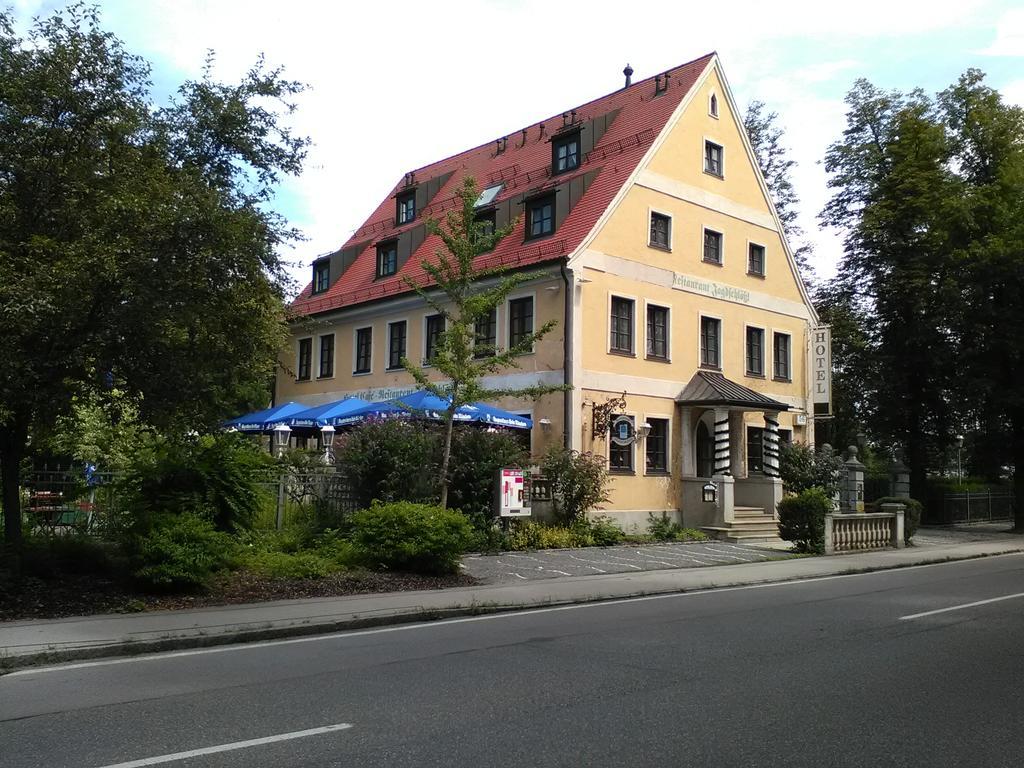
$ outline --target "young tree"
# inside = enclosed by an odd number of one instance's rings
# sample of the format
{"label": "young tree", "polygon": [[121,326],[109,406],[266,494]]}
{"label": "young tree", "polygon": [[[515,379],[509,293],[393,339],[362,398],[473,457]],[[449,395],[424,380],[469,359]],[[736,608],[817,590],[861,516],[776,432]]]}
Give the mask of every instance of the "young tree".
{"label": "young tree", "polygon": [[36,22],[24,40],[16,34],[10,15],[0,14],[0,355],[0,466],[6,544],[20,544],[19,469],[30,437],[70,409],[72,402],[116,389],[139,405],[139,418],[173,433],[213,425],[226,415],[256,404],[266,391],[285,332],[283,317],[284,277],[276,246],[297,236],[266,205],[280,174],[298,173],[309,141],[292,135],[279,122],[302,87],[258,63],[238,86],[214,83],[208,66],[201,81],[184,84],[172,106],[156,111],[150,103],[147,65],[102,28],[96,10],[77,5]]}
{"label": "young tree", "polygon": [[805,239],[805,233],[797,222],[799,199],[791,179],[791,173],[797,164],[789,155],[789,151],[784,142],[785,131],[779,124],[779,115],[773,111],[767,111],[765,103],[755,99],[749,104],[743,120],[744,125],[789,243],[793,249],[793,255],[805,282],[809,282],[814,272],[809,262],[814,248]]}
{"label": "young tree", "polygon": [[518,357],[532,351],[535,345],[558,324],[552,319],[503,350],[480,341],[476,335],[477,323],[490,317],[514,290],[538,275],[512,271],[506,267],[477,268],[477,257],[490,252],[513,230],[516,221],[493,231],[477,218],[476,205],[480,191],[473,177],[466,176],[456,194],[458,205],[447,213],[444,224],[434,219],[427,221],[428,232],[439,236],[444,247],[437,249],[434,260],[423,260],[422,267],[435,285],[424,286],[410,279],[406,281],[434,311],[444,317],[445,329],[438,342],[431,364],[444,378],[434,382],[423,368],[406,359],[401,361],[420,387],[450,402],[444,414],[445,436],[441,466],[440,505],[447,506],[451,447],[455,411],[466,404],[508,396],[540,397],[546,394],[564,390],[565,386],[537,386],[525,388],[492,388],[485,385],[484,377],[519,366]]}

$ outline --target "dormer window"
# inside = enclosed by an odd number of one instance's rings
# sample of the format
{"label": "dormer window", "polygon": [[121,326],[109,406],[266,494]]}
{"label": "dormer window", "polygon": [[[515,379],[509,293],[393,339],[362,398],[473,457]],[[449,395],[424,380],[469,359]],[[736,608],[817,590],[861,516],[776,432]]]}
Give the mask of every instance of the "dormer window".
{"label": "dormer window", "polygon": [[416,213],[415,191],[411,191],[397,196],[396,223],[398,225],[405,224],[414,220]]}
{"label": "dormer window", "polygon": [[718,100],[716,94],[712,93],[709,99],[709,114],[713,117],[718,118],[719,114],[718,109]]}
{"label": "dormer window", "polygon": [[580,131],[575,131],[552,139],[552,175],[558,174],[573,170],[580,166]]}
{"label": "dormer window", "polygon": [[386,243],[382,243],[377,246],[377,277],[379,278],[394,275],[397,271],[398,262],[397,245],[397,241],[390,241]]}
{"label": "dormer window", "polygon": [[313,267],[312,294],[317,294],[327,291],[330,285],[330,263],[329,259],[324,259],[314,262]]}
{"label": "dormer window", "polygon": [[475,216],[475,221],[481,226],[477,233],[480,238],[490,237],[496,230],[496,212],[493,208],[479,212]]}
{"label": "dormer window", "polygon": [[554,216],[555,200],[554,195],[546,195],[527,202],[526,239],[533,239],[552,234],[554,230]]}

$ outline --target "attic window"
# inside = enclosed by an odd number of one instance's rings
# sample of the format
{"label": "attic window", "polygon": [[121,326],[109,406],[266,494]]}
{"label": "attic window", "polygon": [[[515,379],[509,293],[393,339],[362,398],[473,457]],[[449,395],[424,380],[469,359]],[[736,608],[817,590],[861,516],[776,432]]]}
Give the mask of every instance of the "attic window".
{"label": "attic window", "polygon": [[504,185],[500,183],[483,189],[474,206],[478,208],[489,205],[495,200],[502,190]]}
{"label": "attic window", "polygon": [[554,217],[555,199],[553,194],[537,198],[528,202],[527,209],[526,239],[533,239],[552,234],[554,230]]}
{"label": "attic window", "polygon": [[401,225],[410,222],[414,219],[416,214],[415,191],[400,194],[397,198],[396,224]]}
{"label": "attic window", "polygon": [[377,245],[377,278],[394,275],[397,271],[398,256],[397,251],[397,241],[391,241]]}
{"label": "attic window", "polygon": [[328,290],[330,283],[330,262],[327,258],[314,262],[313,267],[312,294],[318,294]]}
{"label": "attic window", "polygon": [[552,139],[552,175],[558,174],[573,170],[580,166],[580,131],[574,131]]}
{"label": "attic window", "polygon": [[719,114],[718,107],[718,100],[716,94],[712,93],[709,100],[709,114],[713,117],[718,118]]}

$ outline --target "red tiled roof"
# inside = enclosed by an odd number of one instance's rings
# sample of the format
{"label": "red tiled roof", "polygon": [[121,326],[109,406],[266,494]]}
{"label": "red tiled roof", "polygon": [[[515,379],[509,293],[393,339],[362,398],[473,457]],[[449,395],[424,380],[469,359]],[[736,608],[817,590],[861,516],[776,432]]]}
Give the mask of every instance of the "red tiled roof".
{"label": "red tiled roof", "polygon": [[[297,315],[309,315],[355,305],[410,291],[404,280],[408,277],[421,285],[429,282],[420,262],[433,255],[441,243],[437,236],[427,236],[394,277],[376,279],[376,243],[420,224],[429,217],[438,218],[455,204],[455,193],[465,175],[473,175],[481,189],[502,180],[506,184],[498,200],[536,190],[549,182],[551,155],[549,137],[563,127],[561,114],[528,126],[526,143],[520,147],[522,131],[509,134],[505,151],[497,155],[493,141],[416,170],[415,177],[420,184],[448,173],[453,174],[409,225],[394,226],[395,195],[402,187],[398,184],[342,248],[366,244],[355,260],[326,292],[311,297],[311,283],[294,299],[290,310]],[[668,90],[655,98],[653,76],[576,108],[577,118],[583,122],[620,109],[597,145],[583,157],[576,175],[598,172],[590,185],[552,237],[524,242],[524,221],[490,253],[480,256],[477,267],[532,265],[565,257],[573,252],[601,216],[714,55],[710,54],[670,70]],[[570,177],[559,175],[558,184]]]}

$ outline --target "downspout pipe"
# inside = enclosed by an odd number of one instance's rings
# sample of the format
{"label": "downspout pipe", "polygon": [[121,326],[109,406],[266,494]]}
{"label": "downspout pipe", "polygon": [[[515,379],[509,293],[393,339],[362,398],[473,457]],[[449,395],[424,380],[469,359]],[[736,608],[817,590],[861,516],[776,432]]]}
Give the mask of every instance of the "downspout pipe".
{"label": "downspout pipe", "polygon": [[563,437],[564,447],[569,448],[572,444],[571,440],[573,391],[575,386],[573,373],[572,346],[573,330],[574,280],[571,270],[567,269],[566,262],[562,261],[560,265],[561,274],[565,285],[564,302],[563,353],[563,380],[567,387],[563,394],[564,409],[563,418]]}

